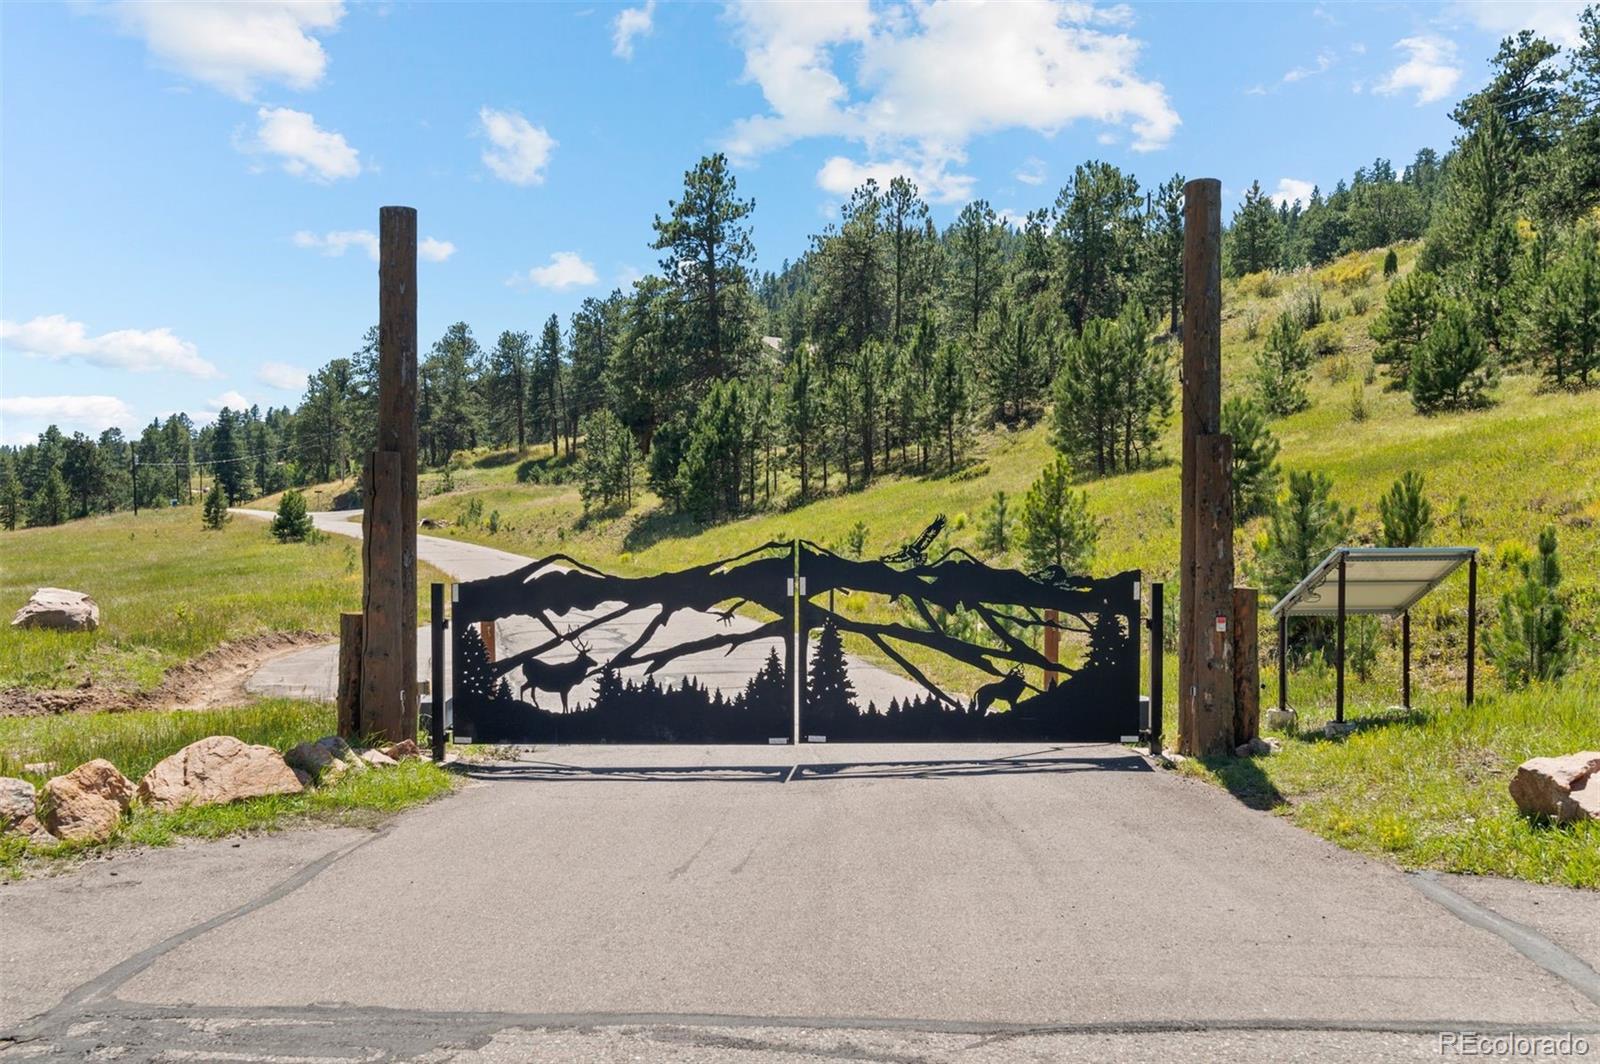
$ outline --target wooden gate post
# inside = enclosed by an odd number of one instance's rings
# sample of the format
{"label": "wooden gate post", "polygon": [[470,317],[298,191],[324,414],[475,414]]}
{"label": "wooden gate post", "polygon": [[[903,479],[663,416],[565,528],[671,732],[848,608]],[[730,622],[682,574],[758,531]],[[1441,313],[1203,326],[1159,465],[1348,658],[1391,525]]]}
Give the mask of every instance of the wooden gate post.
{"label": "wooden gate post", "polygon": [[1233,590],[1234,622],[1233,634],[1234,724],[1233,743],[1242,744],[1259,737],[1259,712],[1260,702],[1258,613],[1259,593],[1257,589],[1240,587]]}
{"label": "wooden gate post", "polygon": [[1230,439],[1221,433],[1221,185],[1216,179],[1195,179],[1185,185],[1182,410],[1182,465],[1180,523],[1179,663],[1179,751],[1189,756],[1229,752],[1233,749],[1232,605],[1233,569],[1232,456]]}
{"label": "wooden gate post", "polygon": [[363,508],[364,644],[361,687],[361,714],[364,731],[392,742],[416,738],[418,706],[417,671],[417,586],[416,582],[417,468],[416,398],[417,374],[416,210],[408,207],[380,208],[379,379],[376,448],[366,459]]}
{"label": "wooden gate post", "polygon": [[336,705],[337,734],[347,740],[361,736],[360,699],[363,650],[363,614],[356,612],[341,613],[338,671],[338,684]]}

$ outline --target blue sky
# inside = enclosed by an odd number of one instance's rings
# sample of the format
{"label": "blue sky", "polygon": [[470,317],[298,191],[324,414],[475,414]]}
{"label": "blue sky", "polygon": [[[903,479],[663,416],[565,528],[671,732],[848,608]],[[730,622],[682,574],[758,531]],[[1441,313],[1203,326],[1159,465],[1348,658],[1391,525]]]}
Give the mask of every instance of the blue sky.
{"label": "blue sky", "polygon": [[220,405],[296,403],[307,371],[353,349],[376,316],[376,264],[371,253],[379,205],[402,202],[420,210],[420,339],[425,349],[453,320],[466,320],[485,344],[503,329],[530,329],[655,267],[650,224],[702,153],[728,150],[743,194],[755,198],[754,238],[763,268],[797,255],[861,177],[909,171],[946,225],[966,199],[981,197],[1016,215],[1050,202],[1075,162],[1107,158],[1152,185],[1175,172],[1220,178],[1230,202],[1254,179],[1290,193],[1326,186],[1380,154],[1402,165],[1421,146],[1448,147],[1451,103],[1481,83],[1499,37],[1524,25],[1570,43],[1579,3],[1303,4],[873,3],[641,4],[6,4],[0,15],[0,440],[18,443],[54,420],[67,431],[136,426],[179,409],[204,422]]}

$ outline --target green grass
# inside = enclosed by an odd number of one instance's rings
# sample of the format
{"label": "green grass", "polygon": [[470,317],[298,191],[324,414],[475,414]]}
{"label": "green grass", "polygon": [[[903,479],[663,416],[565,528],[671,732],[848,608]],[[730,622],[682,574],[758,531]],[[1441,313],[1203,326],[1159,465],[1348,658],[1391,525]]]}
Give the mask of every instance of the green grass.
{"label": "green grass", "polygon": [[1285,737],[1281,754],[1255,759],[1217,758],[1185,761],[1181,770],[1224,786],[1252,806],[1273,810],[1298,825],[1347,848],[1392,860],[1404,867],[1501,876],[1593,889],[1600,888],[1600,821],[1560,826],[1520,815],[1506,789],[1516,766],[1527,758],[1600,746],[1600,684],[1593,675],[1558,687],[1489,694],[1469,709],[1452,700],[1436,696],[1412,714],[1370,715],[1345,739],[1328,740],[1303,728],[1301,736]]}
{"label": "green grass", "polygon": [[[272,699],[246,707],[192,712],[126,712],[0,719],[0,775],[21,776],[40,786],[46,776],[21,770],[24,763],[55,761],[62,772],[94,757],[106,758],[136,783],[157,762],[191,742],[210,735],[229,734],[247,743],[270,745],[282,750],[334,731],[334,708],[326,704]],[[111,847],[168,845],[181,838],[217,838],[249,831],[278,830],[304,823],[370,824],[384,816],[449,792],[454,777],[429,761],[406,761],[395,767],[348,774],[332,785],[296,795],[262,797],[224,805],[156,812],[137,805],[113,838],[103,843],[65,843],[44,847],[28,846],[17,836],[0,837],[0,877],[9,878]]]}
{"label": "green grass", "polygon": [[[1422,417],[1373,365],[1369,329],[1385,293],[1381,250],[1351,257],[1372,267],[1370,279],[1346,291],[1308,271],[1272,278],[1269,292],[1252,282],[1226,285],[1223,333],[1225,394],[1247,393],[1249,370],[1275,316],[1292,305],[1301,289],[1317,287],[1330,320],[1316,327],[1335,350],[1316,364],[1309,386],[1310,409],[1274,423],[1284,470],[1316,469],[1332,475],[1338,499],[1357,508],[1357,538],[1370,543],[1378,531],[1377,499],[1408,468],[1424,473],[1436,520],[1432,542],[1480,546],[1480,632],[1492,624],[1497,597],[1518,578],[1509,559],[1547,523],[1557,528],[1571,619],[1584,656],[1577,674],[1560,690],[1505,695],[1490,663],[1479,660],[1477,706],[1460,708],[1464,665],[1465,577],[1458,574],[1414,610],[1414,693],[1422,715],[1367,728],[1343,742],[1293,740],[1281,757],[1194,768],[1246,795],[1254,776],[1272,784],[1294,822],[1352,848],[1389,855],[1402,863],[1597,886],[1595,828],[1549,829],[1519,818],[1505,788],[1513,769],[1523,758],[1600,746],[1595,635],[1600,623],[1600,393],[1549,394],[1531,376],[1506,375],[1487,410]],[[528,459],[543,473],[549,465],[549,448],[461,456],[446,492],[439,472],[424,476],[420,513],[448,524],[445,535],[535,556],[560,550],[612,572],[654,573],[732,555],[766,540],[800,536],[837,547],[858,521],[868,526],[867,555],[883,554],[914,536],[938,512],[950,517],[953,543],[976,551],[980,514],[997,489],[1019,499],[1053,453],[1045,430],[983,434],[967,467],[953,475],[883,477],[868,489],[796,504],[791,483],[775,508],[709,528],[672,514],[648,491],[624,514],[585,519],[576,485],[519,483],[518,470]],[[1095,573],[1141,568],[1149,581],[1170,579],[1177,569],[1179,468],[1171,465],[1084,482],[1092,510],[1102,523]],[[1398,629],[1385,624],[1371,675],[1349,677],[1349,716],[1380,719],[1398,698]],[[1290,699],[1308,730],[1334,714],[1332,670],[1315,662],[1293,673]],[[1264,519],[1240,529],[1235,544],[1241,582],[1248,582]],[[1264,706],[1275,702],[1276,666],[1263,664]],[[865,599],[851,607],[878,621],[893,607]],[[456,523],[475,499],[483,518],[470,528]],[[1402,275],[1414,267],[1418,247],[1398,248]],[[1179,451],[1176,417],[1163,438],[1168,457]],[[1359,386],[1368,417],[1355,421],[1349,399]],[[947,683],[971,679],[944,665],[929,671]],[[1175,736],[1175,707],[1169,694],[1165,734]],[[1167,692],[1175,691],[1175,660],[1167,655]],[[499,511],[499,531],[486,528],[492,511]]]}
{"label": "green grass", "polygon": [[[101,607],[101,627],[91,634],[0,628],[0,687],[53,688],[77,685],[88,673],[96,685],[144,691],[158,686],[166,670],[226,641],[264,633],[304,631],[335,635],[340,611],[360,609],[361,584],[359,543],[330,535],[310,543],[280,544],[270,536],[266,522],[237,516],[220,531],[203,530],[197,506],[96,517],[63,525],[0,533],[0,611],[16,611],[40,585],[64,587],[90,594]],[[426,612],[426,584],[442,577],[425,565],[419,576],[419,608]]]}

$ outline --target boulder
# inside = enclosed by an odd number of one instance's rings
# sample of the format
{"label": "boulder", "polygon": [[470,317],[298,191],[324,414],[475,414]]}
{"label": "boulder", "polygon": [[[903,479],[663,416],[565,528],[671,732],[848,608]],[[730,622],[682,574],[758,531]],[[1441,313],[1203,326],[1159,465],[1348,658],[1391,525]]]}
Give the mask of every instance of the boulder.
{"label": "boulder", "polygon": [[11,623],[12,627],[27,629],[40,628],[64,631],[91,631],[99,627],[99,607],[91,597],[83,593],[59,588],[45,587],[37,589],[27,603],[18,610]]}
{"label": "boulder", "polygon": [[1548,817],[1562,823],[1583,820],[1600,820],[1600,751],[1584,751],[1563,756],[1534,758],[1526,761],[1519,766],[1509,786],[1510,793],[1523,814]]}
{"label": "boulder", "polygon": [[396,762],[408,759],[420,758],[421,754],[417,743],[412,739],[406,739],[399,742],[391,744],[383,748],[382,752],[388,757]]}
{"label": "boulder", "polygon": [[19,821],[6,830],[0,830],[0,834],[9,833],[20,836],[27,842],[37,845],[44,846],[57,844],[61,841],[49,833],[35,816],[30,814]]}
{"label": "boulder", "polygon": [[40,807],[44,826],[53,836],[70,841],[98,841],[108,838],[116,829],[123,813],[128,809],[134,794],[134,786],[114,765],[103,759],[95,759],[79,766],[69,773],[51,778],[44,786]]}
{"label": "boulder", "polygon": [[332,782],[345,772],[347,766],[316,740],[298,744],[284,754],[286,763],[299,774],[316,782]]}
{"label": "boulder", "polygon": [[395,760],[379,750],[369,749],[361,752],[359,756],[362,762],[369,766],[375,768],[397,765]]}
{"label": "boulder", "polygon": [[218,735],[196,741],[158,763],[140,781],[137,794],[140,801],[156,809],[169,810],[188,805],[212,805],[268,795],[301,793],[303,786],[282,755],[270,746],[246,744],[232,736]]}
{"label": "boulder", "polygon": [[36,799],[34,786],[27,780],[9,777],[0,777],[0,833],[6,833],[25,820],[33,820]]}

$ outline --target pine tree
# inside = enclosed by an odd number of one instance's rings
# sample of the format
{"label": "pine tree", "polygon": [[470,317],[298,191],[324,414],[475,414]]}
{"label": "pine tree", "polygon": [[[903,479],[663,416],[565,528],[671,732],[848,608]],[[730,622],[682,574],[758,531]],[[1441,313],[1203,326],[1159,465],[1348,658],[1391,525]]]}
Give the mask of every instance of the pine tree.
{"label": "pine tree", "polygon": [[1486,390],[1494,383],[1495,377],[1483,336],[1475,326],[1472,313],[1461,304],[1451,303],[1444,308],[1415,354],[1409,380],[1414,407],[1423,413],[1474,408],[1487,404]]}
{"label": "pine tree", "polygon": [[1231,276],[1240,276],[1272,268],[1278,265],[1282,254],[1280,220],[1271,200],[1256,179],[1247,191],[1244,199],[1234,215],[1228,235],[1228,268]]}
{"label": "pine tree", "polygon": [[506,330],[501,333],[488,359],[487,384],[489,419],[497,444],[513,443],[519,452],[524,450],[528,441],[528,414],[531,339],[528,333]]}
{"label": "pine tree", "polygon": [[270,526],[271,533],[281,543],[305,541],[313,535],[313,525],[303,494],[295,489],[288,489],[281,497],[278,509]]}
{"label": "pine tree", "polygon": [[1383,311],[1372,322],[1368,332],[1379,345],[1373,357],[1375,363],[1385,366],[1394,387],[1403,388],[1408,386],[1411,365],[1416,351],[1426,338],[1440,310],[1441,300],[1437,278],[1427,271],[1417,270],[1392,285],[1388,290]]}
{"label": "pine tree", "polygon": [[219,530],[229,521],[228,502],[220,482],[214,480],[205,497],[202,510],[203,527],[210,530]]}
{"label": "pine tree", "polygon": [[1041,473],[1028,490],[1022,508],[1019,544],[1030,570],[1038,571],[1057,566],[1066,573],[1087,573],[1091,565],[1098,537],[1098,522],[1089,513],[1086,492],[1072,490],[1071,467],[1066,458],[1058,456]]}
{"label": "pine tree", "polygon": [[812,467],[820,421],[815,383],[812,371],[812,361],[806,350],[797,351],[788,369],[788,402],[785,408],[785,426],[787,440],[796,465],[802,499],[809,498],[810,492]]}
{"label": "pine tree", "polygon": [[1014,517],[1010,511],[1008,496],[1002,489],[994,493],[990,503],[982,515],[979,548],[995,556],[1003,555],[1010,549]]}
{"label": "pine tree", "polygon": [[1054,404],[1052,412],[1052,441],[1057,449],[1090,465],[1099,477],[1115,471],[1117,462],[1119,372],[1121,368],[1119,353],[1122,337],[1116,322],[1104,319],[1095,319],[1086,323],[1078,337],[1067,341],[1063,351],[1062,365],[1054,384]]}
{"label": "pine tree", "polygon": [[945,444],[948,469],[955,469],[958,442],[965,443],[970,409],[970,387],[964,363],[955,344],[947,341],[940,350],[934,372],[930,397],[933,424],[937,426],[937,434]]}
{"label": "pine tree", "polygon": [[1002,279],[1002,226],[988,201],[977,200],[964,207],[945,237],[951,256],[951,274],[948,292],[950,304],[950,324],[956,336],[970,339],[976,335],[984,313],[989,309],[999,290]]}
{"label": "pine tree", "polygon": [[1555,529],[1547,526],[1539,535],[1538,556],[1521,564],[1522,585],[1504,594],[1500,601],[1498,630],[1487,633],[1487,652],[1509,687],[1519,687],[1531,681],[1546,681],[1560,678],[1570,667],[1573,655],[1563,596],[1559,588],[1561,578]]}
{"label": "pine tree", "polygon": [[[455,322],[434,345],[420,372],[420,384],[423,395],[419,395],[419,433],[426,446],[430,464],[445,465],[454,452],[475,446],[481,427],[482,413],[479,395],[481,351],[466,322]],[[428,410],[424,418],[422,406]]]}
{"label": "pine tree", "polygon": [[1288,480],[1288,490],[1275,509],[1257,559],[1261,587],[1270,595],[1279,598],[1295,587],[1333,548],[1348,542],[1354,524],[1354,509],[1341,507],[1332,497],[1332,481],[1328,474],[1308,471],[1291,471]]}
{"label": "pine tree", "polygon": [[1075,330],[1082,330],[1093,318],[1117,318],[1121,313],[1136,280],[1142,228],[1138,180],[1108,162],[1092,161],[1078,166],[1056,200],[1056,257],[1061,270],[1062,307]]}
{"label": "pine tree", "polygon": [[1408,469],[1379,501],[1378,506],[1382,528],[1383,545],[1389,547],[1413,547],[1425,543],[1432,526],[1432,508],[1424,493],[1424,479],[1421,473]]}
{"label": "pine tree", "polygon": [[1245,398],[1233,396],[1224,403],[1221,419],[1222,432],[1232,438],[1233,466],[1232,490],[1235,518],[1241,522],[1272,511],[1276,502],[1279,480],[1278,454],[1281,446],[1268,427],[1267,419],[1258,405]]}
{"label": "pine tree", "polygon": [[677,476],[679,497],[685,509],[699,521],[710,521],[739,511],[748,413],[745,391],[737,380],[713,383],[690,426]]}
{"label": "pine tree", "polygon": [[811,658],[811,666],[804,693],[804,708],[809,717],[824,728],[832,723],[857,713],[856,693],[848,674],[847,662],[838,630],[829,619],[823,625]]}
{"label": "pine tree", "polygon": [[248,499],[251,485],[250,468],[245,460],[247,453],[244,438],[243,416],[225,407],[219,411],[213,427],[210,456],[214,475],[221,483],[231,505]]}
{"label": "pine tree", "polygon": [[0,451],[0,525],[7,531],[14,531],[22,519],[22,498],[21,485],[16,473],[15,464],[11,453],[7,451]]}
{"label": "pine tree", "polygon": [[60,524],[68,518],[68,504],[67,491],[58,468],[50,468],[38,490],[34,495],[28,524],[35,526],[52,526]]}
{"label": "pine tree", "polygon": [[1266,411],[1276,417],[1284,417],[1304,409],[1310,404],[1305,388],[1308,377],[1309,352],[1303,340],[1301,324],[1289,313],[1281,313],[1275,322],[1265,344],[1257,354],[1254,379],[1257,395]]}
{"label": "pine tree", "polygon": [[1524,350],[1532,362],[1539,367],[1549,385],[1558,388],[1584,388],[1600,378],[1600,232],[1581,226],[1570,235],[1562,252],[1545,267],[1535,284],[1525,317]]}
{"label": "pine tree", "polygon": [[693,378],[699,381],[727,378],[748,346],[750,327],[750,283],[747,265],[756,258],[748,220],[755,202],[738,198],[736,181],[722,153],[701,158],[695,168],[685,173],[682,197],[669,203],[670,216],[654,218],[655,249],[664,253],[660,263],[664,276],[681,291],[680,306],[685,328],[683,353],[694,363]]}
{"label": "pine tree", "polygon": [[1507,311],[1518,241],[1515,230],[1516,204],[1516,148],[1510,132],[1497,111],[1489,110],[1459,146],[1453,158],[1438,233],[1455,258],[1450,271],[1453,290],[1471,307],[1473,328],[1498,351],[1504,347]]}

